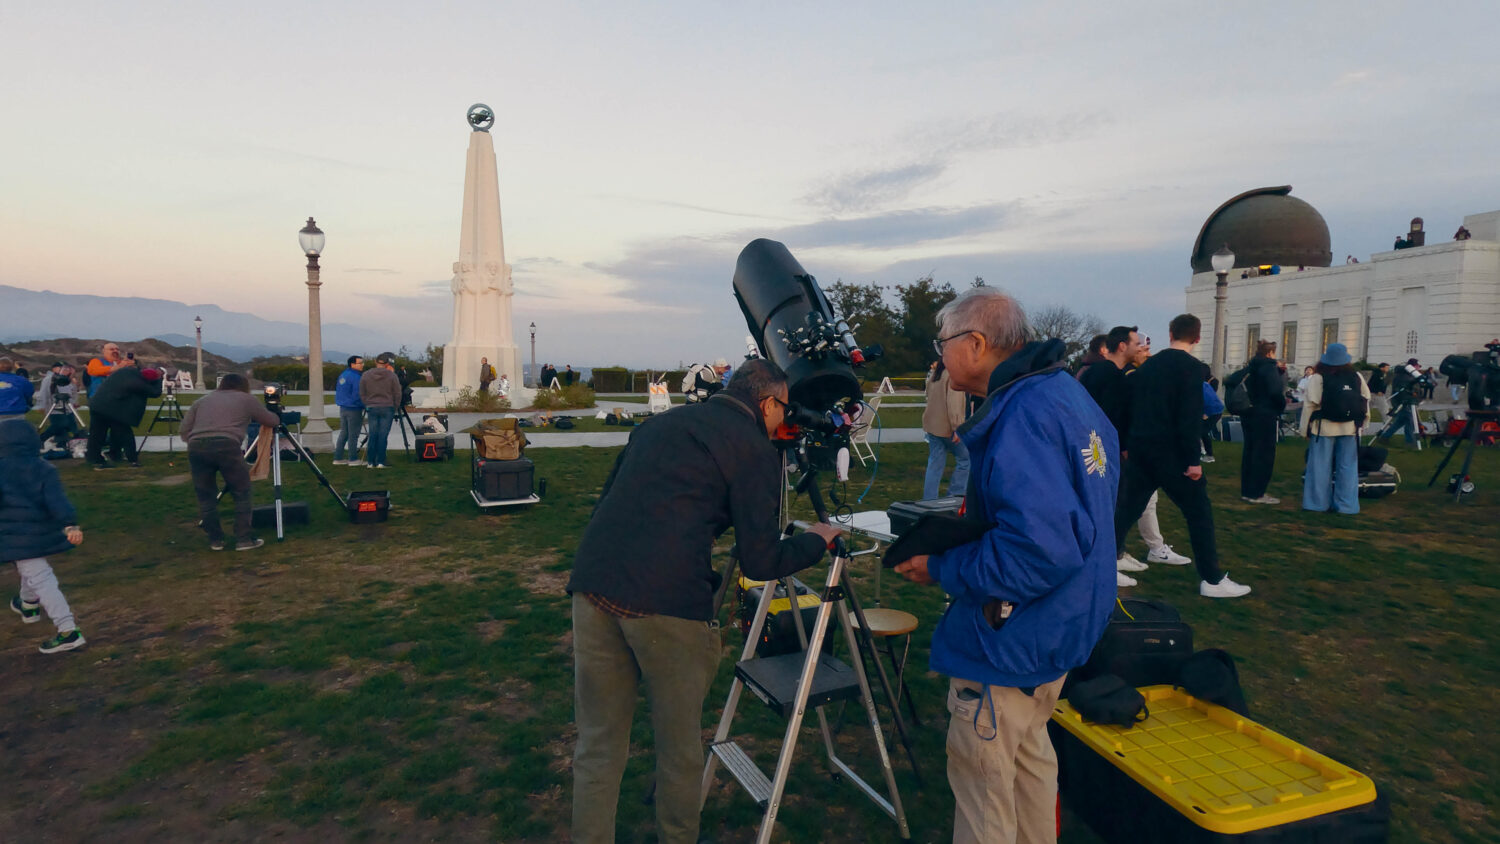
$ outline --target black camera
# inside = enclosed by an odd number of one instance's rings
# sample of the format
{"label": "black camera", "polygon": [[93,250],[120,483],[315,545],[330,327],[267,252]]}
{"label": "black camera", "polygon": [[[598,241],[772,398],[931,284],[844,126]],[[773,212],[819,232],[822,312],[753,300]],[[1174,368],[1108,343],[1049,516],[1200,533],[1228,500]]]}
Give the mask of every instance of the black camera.
{"label": "black camera", "polygon": [[285,392],[284,386],[278,383],[266,383],[263,388],[263,398],[265,406],[274,413],[280,414],[283,405]]}
{"label": "black camera", "polygon": [[1469,409],[1475,411],[1500,411],[1500,340],[1493,340],[1485,346],[1484,350],[1473,352],[1470,356],[1450,355],[1444,358],[1438,369],[1442,374],[1466,385]]}

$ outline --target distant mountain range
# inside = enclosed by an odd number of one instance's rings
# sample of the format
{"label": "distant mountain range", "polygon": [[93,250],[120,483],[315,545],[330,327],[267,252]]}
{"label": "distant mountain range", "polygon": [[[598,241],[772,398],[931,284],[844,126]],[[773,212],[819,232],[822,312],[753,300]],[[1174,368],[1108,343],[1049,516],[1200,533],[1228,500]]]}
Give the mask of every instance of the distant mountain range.
{"label": "distant mountain range", "polygon": [[[183,326],[191,327],[194,316],[202,316],[212,339],[204,342],[204,350],[241,363],[256,357],[283,355],[307,355],[307,325],[303,323],[267,320],[250,314],[227,311],[215,305],[192,305],[162,299],[66,294],[0,285],[0,344],[56,338],[103,337],[127,344],[152,337],[173,345],[195,346],[195,337],[181,333]],[[341,349],[394,348],[394,343],[363,328],[341,323],[323,324],[323,359],[340,362],[352,354]]]}

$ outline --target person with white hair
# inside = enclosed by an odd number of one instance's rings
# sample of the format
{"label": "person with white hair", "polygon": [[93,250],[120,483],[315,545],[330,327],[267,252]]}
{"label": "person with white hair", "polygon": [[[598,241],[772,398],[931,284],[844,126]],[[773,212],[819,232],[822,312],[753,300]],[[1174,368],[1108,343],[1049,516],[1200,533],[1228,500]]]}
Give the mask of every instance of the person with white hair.
{"label": "person with white hair", "polygon": [[989,525],[979,540],[898,563],[896,571],[914,583],[939,585],[953,600],[931,638],[930,669],[949,676],[948,778],[955,797],[954,842],[1050,841],[1056,833],[1057,760],[1045,729],[1068,671],[1083,664],[1105,628],[1116,597],[1115,550],[1107,539],[1113,525],[1120,452],[1114,425],[1063,364],[1065,344],[1057,339],[1031,341],[1024,311],[1014,299],[994,287],[975,287],[961,294],[938,313],[936,348],[955,388],[986,400],[958,432],[973,460],[966,514]]}

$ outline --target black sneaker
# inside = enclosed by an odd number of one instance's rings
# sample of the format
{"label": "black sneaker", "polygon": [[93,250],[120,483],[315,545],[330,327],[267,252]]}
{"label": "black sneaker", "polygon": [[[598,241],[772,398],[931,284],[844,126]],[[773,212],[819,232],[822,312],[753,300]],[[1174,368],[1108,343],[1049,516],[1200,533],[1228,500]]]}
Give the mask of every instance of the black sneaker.
{"label": "black sneaker", "polygon": [[255,538],[247,540],[241,540],[236,544],[235,551],[244,551],[256,549],[264,545],[264,540],[259,538]]}
{"label": "black sneaker", "polygon": [[128,461],[128,465],[132,468],[141,468],[141,465],[139,461],[131,460],[133,461]]}
{"label": "black sneaker", "polygon": [[10,608],[20,616],[23,623],[30,624],[40,621],[41,611],[39,602],[25,602],[17,595],[11,599]]}
{"label": "black sneaker", "polygon": [[49,654],[81,648],[86,642],[83,636],[79,630],[75,629],[66,633],[60,633],[42,644],[39,649],[43,654]]}
{"label": "black sneaker", "polygon": [[98,471],[115,468],[113,464],[106,461],[102,461],[93,463],[93,470]]}
{"label": "black sneaker", "polygon": [[211,551],[222,551],[226,549],[226,541],[223,537],[210,540],[209,546]]}

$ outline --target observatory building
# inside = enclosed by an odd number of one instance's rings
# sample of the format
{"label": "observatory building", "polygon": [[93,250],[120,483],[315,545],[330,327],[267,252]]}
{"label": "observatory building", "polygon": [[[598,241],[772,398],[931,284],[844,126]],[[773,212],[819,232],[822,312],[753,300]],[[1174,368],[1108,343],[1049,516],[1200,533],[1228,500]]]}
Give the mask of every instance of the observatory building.
{"label": "observatory building", "polygon": [[1221,205],[1204,222],[1189,256],[1193,275],[1185,291],[1186,310],[1204,320],[1199,356],[1207,360],[1212,350],[1215,280],[1209,257],[1224,244],[1235,254],[1234,268],[1228,273],[1226,362],[1233,369],[1247,360],[1259,338],[1277,341],[1279,358],[1291,364],[1312,365],[1329,342],[1343,342],[1355,357],[1373,363],[1419,358],[1424,366],[1437,364],[1445,355],[1475,351],[1500,333],[1500,211],[1469,215],[1459,233],[1428,242],[1421,219],[1415,219],[1406,246],[1360,259],[1351,256],[1334,263],[1327,223],[1311,204],[1290,195],[1291,185],[1246,191]]}

